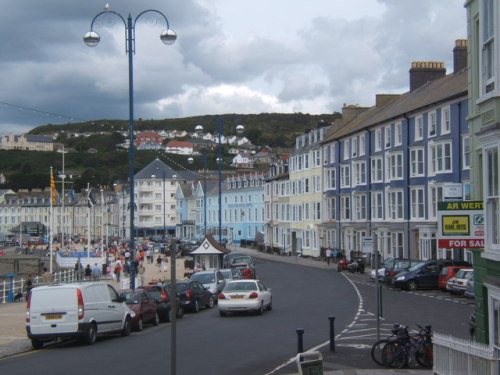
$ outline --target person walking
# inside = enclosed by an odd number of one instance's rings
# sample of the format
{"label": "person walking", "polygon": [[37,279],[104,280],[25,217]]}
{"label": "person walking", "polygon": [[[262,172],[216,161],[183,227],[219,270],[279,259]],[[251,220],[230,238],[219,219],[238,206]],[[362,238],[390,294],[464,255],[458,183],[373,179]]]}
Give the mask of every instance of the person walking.
{"label": "person walking", "polygon": [[330,263],[332,256],[332,251],[330,247],[327,247],[326,251],[325,252],[326,259],[327,265],[330,265]]}
{"label": "person walking", "polygon": [[141,287],[145,285],[145,275],[146,269],[142,261],[141,260],[138,267],[139,281]]}
{"label": "person walking", "polygon": [[117,260],[114,268],[114,272],[116,279],[117,282],[120,282],[120,277],[122,269],[121,262],[118,260]]}
{"label": "person walking", "polygon": [[86,280],[90,280],[92,275],[92,270],[89,263],[88,265],[87,263],[87,265],[84,272],[85,278]]}
{"label": "person walking", "polygon": [[101,266],[100,268],[97,262],[94,265],[93,269],[92,267],[92,278],[95,280],[99,280],[101,276]]}

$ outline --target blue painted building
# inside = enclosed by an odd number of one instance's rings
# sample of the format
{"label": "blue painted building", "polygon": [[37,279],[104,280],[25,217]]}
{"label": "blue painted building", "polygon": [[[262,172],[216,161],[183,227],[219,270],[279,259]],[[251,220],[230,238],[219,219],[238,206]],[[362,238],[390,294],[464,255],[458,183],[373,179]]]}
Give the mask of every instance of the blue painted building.
{"label": "blue painted building", "polygon": [[362,239],[367,236],[373,236],[376,249],[385,257],[400,257],[425,259],[438,258],[471,259],[471,254],[463,249],[438,249],[436,243],[437,221],[437,202],[445,200],[449,185],[463,190],[461,199],[468,199],[470,194],[469,169],[470,165],[468,124],[467,120],[467,75],[464,54],[455,53],[455,72],[447,75],[443,63],[431,62],[414,62],[410,71],[410,91],[401,95],[377,95],[376,106],[368,108],[349,106],[344,107],[342,119],[336,122],[323,143],[324,172],[323,176],[324,198],[323,204],[324,220],[319,233],[325,246],[332,246],[345,250],[348,254],[352,251],[362,251]]}

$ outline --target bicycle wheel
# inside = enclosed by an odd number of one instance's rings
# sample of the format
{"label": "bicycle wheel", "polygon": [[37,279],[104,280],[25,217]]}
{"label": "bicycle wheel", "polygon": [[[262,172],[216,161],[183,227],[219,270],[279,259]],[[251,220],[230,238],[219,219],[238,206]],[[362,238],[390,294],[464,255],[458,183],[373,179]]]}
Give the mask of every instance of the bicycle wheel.
{"label": "bicycle wheel", "polygon": [[407,352],[404,345],[397,341],[393,341],[384,346],[382,353],[382,361],[384,365],[390,368],[395,368],[399,369],[404,367],[407,363]]}
{"label": "bicycle wheel", "polygon": [[432,344],[426,343],[425,343],[419,347],[415,354],[415,357],[419,365],[425,368],[432,368],[433,366],[433,348]]}
{"label": "bicycle wheel", "polygon": [[381,366],[385,366],[382,359],[382,355],[383,349],[390,341],[387,339],[382,339],[373,344],[371,351],[371,357],[373,361],[377,364]]}

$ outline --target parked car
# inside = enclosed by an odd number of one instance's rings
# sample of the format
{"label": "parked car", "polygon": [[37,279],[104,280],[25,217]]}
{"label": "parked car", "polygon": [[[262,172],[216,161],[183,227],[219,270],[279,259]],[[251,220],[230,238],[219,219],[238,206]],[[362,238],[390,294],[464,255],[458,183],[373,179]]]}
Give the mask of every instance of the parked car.
{"label": "parked car", "polygon": [[456,273],[455,277],[451,278],[447,286],[447,291],[454,294],[463,294],[467,286],[467,282],[472,278],[474,273],[473,269],[461,269]]}
{"label": "parked car", "polygon": [[250,265],[251,264],[243,263],[232,263],[230,268],[234,268],[238,270],[241,274],[243,279],[255,279],[256,277],[256,273],[255,268]]}
{"label": "parked car", "polygon": [[124,298],[126,303],[135,314],[135,315],[132,319],[132,329],[138,331],[142,331],[144,327],[144,324],[148,324],[159,325],[159,316],[157,310],[157,305],[155,300],[147,294],[145,290],[139,289],[133,290],[125,289],[118,292]]}
{"label": "parked car", "polygon": [[466,288],[464,292],[464,296],[468,298],[475,298],[474,281],[474,276],[467,281],[467,283]]}
{"label": "parked car", "polygon": [[198,281],[203,284],[203,286],[209,290],[212,294],[214,298],[214,302],[218,303],[217,302],[217,298],[219,294],[224,288],[226,284],[225,279],[219,269],[212,269],[214,270],[209,270],[197,272],[193,274],[190,278],[192,280]]}
{"label": "parked car", "polygon": [[244,255],[239,255],[241,256],[234,257],[229,260],[229,266],[231,266],[233,264],[244,263],[248,264],[254,268],[255,268],[255,260],[252,256]]}
{"label": "parked car", "polygon": [[450,279],[454,277],[457,272],[461,269],[468,268],[470,269],[470,267],[451,266],[447,266],[442,268],[438,278],[438,288],[446,290],[447,282]]}
{"label": "parked car", "polygon": [[218,298],[219,302],[218,306],[220,315],[225,317],[228,313],[237,312],[255,312],[259,314],[263,314],[264,310],[272,310],[272,298],[271,289],[267,289],[260,280],[237,280],[228,282],[226,286]]}
{"label": "parked car", "polygon": [[[189,310],[193,312],[198,312],[202,307],[211,308],[214,306],[214,299],[211,292],[206,288],[198,281],[189,279],[191,280],[179,281],[176,282],[176,292],[180,299],[180,304],[185,311]],[[167,284],[167,286],[171,291],[171,284]]]}
{"label": "parked car", "polygon": [[391,286],[392,280],[397,274],[410,268],[415,265],[423,262],[422,260],[414,259],[406,259],[396,258],[393,263],[385,267],[385,272],[383,281]]}
{"label": "parked car", "polygon": [[452,266],[471,267],[470,263],[465,261],[447,260],[430,260],[417,264],[406,271],[398,273],[392,280],[392,285],[399,288],[411,290],[415,290],[419,288],[436,289],[438,286],[438,278],[442,268],[448,266]]}
{"label": "parked car", "polygon": [[232,252],[229,253],[224,255],[223,260],[224,269],[225,268],[229,268],[231,263],[232,259],[237,257],[244,256],[244,254]]}
{"label": "parked car", "polygon": [[88,282],[82,283],[42,286],[33,288],[28,295],[27,300],[26,325],[27,335],[35,349],[41,349],[46,342],[61,339],[80,338],[82,343],[90,345],[94,344],[98,335],[120,333],[124,336],[130,336],[131,322],[134,315],[117,292],[112,286],[102,282]]}
{"label": "parked car", "polygon": [[[391,267],[394,263],[394,258],[390,257],[385,259],[383,263],[381,264],[379,270],[378,268],[378,273],[379,281],[383,281],[385,274],[385,269]],[[375,280],[375,269],[370,270],[370,276],[371,280]]]}
{"label": "parked car", "polygon": [[162,286],[158,285],[149,285],[141,287],[143,288],[149,296],[155,300],[157,305],[157,310],[160,320],[160,321],[169,322],[170,320],[170,313],[171,307],[169,298],[166,290]]}
{"label": "parked car", "polygon": [[226,269],[221,269],[220,271],[227,283],[227,281],[242,279],[243,278],[239,269],[235,268],[230,268]]}

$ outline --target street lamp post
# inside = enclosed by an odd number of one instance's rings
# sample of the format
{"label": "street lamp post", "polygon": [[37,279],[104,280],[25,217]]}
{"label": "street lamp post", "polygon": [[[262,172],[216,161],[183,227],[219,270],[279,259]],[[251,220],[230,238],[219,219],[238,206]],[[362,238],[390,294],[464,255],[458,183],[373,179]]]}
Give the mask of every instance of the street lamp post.
{"label": "street lamp post", "polygon": [[126,33],[126,53],[128,57],[129,89],[129,172],[130,194],[130,243],[129,243],[132,265],[130,275],[130,288],[135,290],[135,276],[136,272],[134,263],[135,259],[135,243],[134,238],[135,234],[134,221],[135,210],[134,199],[134,130],[133,81],[133,56],[135,52],[135,27],[136,23],[141,16],[147,13],[155,13],[160,16],[160,20],[166,23],[167,29],[162,32],[160,36],[161,41],[167,45],[173,44],[177,37],[176,33],[169,28],[169,23],[167,18],[162,12],[152,9],[146,10],[138,14],[133,20],[130,13],[126,21],[119,13],[109,10],[109,6],[106,5],[105,9],[96,15],[92,20],[90,31],[85,34],[83,38],[84,42],[90,47],[96,47],[100,40],[100,36],[93,29],[95,21],[101,16],[114,15],[123,21]]}
{"label": "street lamp post", "polygon": [[[202,150],[203,164],[203,189],[204,195],[203,193],[204,222],[204,230],[203,232],[205,238],[207,234],[207,168],[207,152],[206,150]],[[188,158],[188,164],[192,164],[194,161],[192,157]]]}
{"label": "street lamp post", "polygon": [[[218,210],[219,208],[218,217],[219,244],[222,244],[222,141],[223,123],[222,118],[219,117],[217,120],[217,124],[216,129],[217,129],[218,149],[217,155],[218,171]],[[239,134],[244,131],[244,125],[236,125],[236,133]],[[196,133],[203,133],[203,126],[198,124],[195,128]],[[205,188],[206,190],[206,183]]]}

